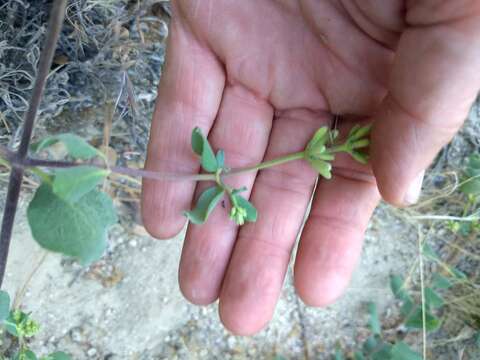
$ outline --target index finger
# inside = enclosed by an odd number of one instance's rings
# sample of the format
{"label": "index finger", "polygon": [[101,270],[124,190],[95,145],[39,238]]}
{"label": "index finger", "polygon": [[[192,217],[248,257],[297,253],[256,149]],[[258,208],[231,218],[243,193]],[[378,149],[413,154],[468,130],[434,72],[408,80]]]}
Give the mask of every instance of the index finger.
{"label": "index finger", "polygon": [[[197,173],[199,164],[190,147],[191,130],[198,125],[207,135],[218,111],[224,87],[225,76],[221,65],[214,55],[205,45],[200,43],[175,17],[171,25],[167,47],[166,66],[160,82],[151,131],[145,168],[153,171],[173,173]],[[144,226],[151,235],[158,238],[168,238],[177,234],[182,228],[185,222],[182,212],[189,209],[195,186],[194,182],[169,182],[144,179],[142,193],[142,213]]]}

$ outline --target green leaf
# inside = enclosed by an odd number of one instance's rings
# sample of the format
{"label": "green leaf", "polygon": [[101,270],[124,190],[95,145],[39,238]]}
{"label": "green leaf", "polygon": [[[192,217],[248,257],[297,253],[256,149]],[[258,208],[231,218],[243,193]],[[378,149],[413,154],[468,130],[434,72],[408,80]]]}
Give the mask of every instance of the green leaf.
{"label": "green leaf", "polygon": [[399,341],[392,347],[391,352],[391,360],[422,360],[422,356],[418,353],[411,349],[408,345],[401,341]]}
{"label": "green leaf", "polygon": [[328,136],[329,128],[325,126],[320,128],[315,132],[315,133],[307,145],[306,149],[307,153],[323,152],[321,150],[324,146],[328,138]]}
{"label": "green leaf", "polygon": [[469,156],[469,157],[467,165],[466,172],[469,177],[479,176],[480,174],[480,154],[473,154]]}
{"label": "green leaf", "polygon": [[112,225],[117,222],[117,219],[112,201],[105,193],[93,190],[81,197],[76,203],[72,204],[57,196],[52,190],[50,186],[44,184],[38,188],[33,199],[30,203],[27,212],[27,216],[33,237],[42,247],[48,250],[77,258],[82,264],[86,265],[99,259],[105,250],[107,230]]}
{"label": "green leaf", "polygon": [[56,352],[52,353],[45,357],[42,357],[41,360],[71,360],[71,357],[67,354],[63,352],[59,351],[60,352]]}
{"label": "green leaf", "polygon": [[223,196],[225,191],[220,186],[214,186],[207,189],[203,192],[199,198],[195,207],[192,211],[185,212],[185,216],[193,223],[199,225],[205,223],[208,217]]}
{"label": "green leaf", "polygon": [[391,275],[390,278],[390,285],[392,292],[397,299],[404,301],[411,301],[411,297],[406,290],[404,286],[405,282],[401,276],[397,275]]}
{"label": "green leaf", "polygon": [[334,360],[345,360],[345,358],[343,354],[343,352],[340,346],[338,345],[337,344],[335,351]]}
{"label": "green leaf", "polygon": [[378,313],[376,304],[372,302],[369,302],[367,306],[368,306],[368,311],[370,316],[369,321],[369,326],[373,334],[378,335],[382,334],[381,333],[381,325]]}
{"label": "green leaf", "polygon": [[82,138],[73,134],[68,133],[64,134],[61,134],[48,137],[33,145],[32,146],[32,150],[35,152],[39,152],[59,142],[64,144],[70,156],[76,159],[88,160],[97,156],[104,157],[102,153]]}
{"label": "green leaf", "polygon": [[453,267],[449,267],[449,269],[456,279],[457,278],[459,280],[464,280],[468,278],[466,274],[463,272]]}
{"label": "green leaf", "polygon": [[10,309],[10,297],[8,293],[4,291],[0,291],[0,323],[7,319],[9,317]]}
{"label": "green leaf", "polygon": [[379,347],[371,356],[371,360],[383,360],[390,359],[391,355],[391,353],[392,345],[388,343],[382,341]]}
{"label": "green leaf", "polygon": [[439,273],[434,273],[432,279],[432,287],[438,289],[447,289],[454,285],[452,283],[448,278],[447,278]]}
{"label": "green leaf", "polygon": [[65,200],[72,203],[76,202],[83,196],[92,190],[108,175],[109,171],[90,166],[80,166],[76,167],[63,169],[57,169],[55,172],[55,176],[53,180],[53,191],[56,195]]}
{"label": "green leaf", "polygon": [[257,220],[258,214],[257,210],[252,203],[247,200],[243,197],[239,195],[232,195],[234,196],[239,207],[240,207],[246,210],[246,215],[245,220],[250,222],[254,222]]}
{"label": "green leaf", "polygon": [[422,251],[423,255],[427,257],[432,260],[438,261],[442,261],[441,260],[439,256],[436,252],[428,243],[424,243],[422,247]]}
{"label": "green leaf", "polygon": [[364,165],[368,163],[369,159],[369,155],[362,152],[357,151],[354,151],[350,152],[350,154],[356,161]]}
{"label": "green leaf", "polygon": [[425,302],[428,307],[433,308],[438,308],[443,306],[444,305],[444,301],[442,297],[435,291],[432,288],[428,287],[424,289],[425,295]]}
{"label": "green leaf", "polygon": [[354,141],[362,138],[366,136],[370,133],[372,126],[372,124],[371,124],[361,127],[357,125],[353,127],[351,131],[350,132],[348,137],[350,141]]}
{"label": "green leaf", "polygon": [[402,299],[403,303],[400,309],[401,314],[405,317],[407,317],[411,314],[414,309],[416,305],[415,304],[411,298],[407,298],[409,299],[403,300]]}
{"label": "green leaf", "polygon": [[314,169],[322,176],[327,179],[331,179],[332,175],[331,174],[332,165],[326,161],[314,159],[310,159],[309,162]]}
{"label": "green leaf", "polygon": [[[422,329],[423,327],[422,309],[421,306],[417,306],[411,314],[407,318],[405,321],[405,325],[409,328],[416,329]],[[428,311],[426,311],[425,316],[426,323],[425,324],[426,331],[429,332],[438,329],[441,324],[441,320],[433,315]]]}
{"label": "green leaf", "polygon": [[460,191],[467,195],[473,195],[475,196],[480,195],[480,178],[467,178],[460,187]]}
{"label": "green leaf", "polygon": [[200,128],[197,127],[193,130],[191,140],[192,148],[195,153],[201,157],[201,164],[203,169],[208,172],[215,172],[218,167],[217,159],[206,137],[201,132]]}
{"label": "green leaf", "polygon": [[14,356],[13,360],[37,360],[37,357],[35,353],[30,350],[24,350],[19,352]]}
{"label": "green leaf", "polygon": [[359,351],[355,351],[354,354],[354,360],[365,360],[365,359],[364,355],[360,352]]}
{"label": "green leaf", "polygon": [[373,353],[377,347],[379,343],[379,340],[377,336],[371,336],[367,338],[363,344],[363,350],[367,355]]}

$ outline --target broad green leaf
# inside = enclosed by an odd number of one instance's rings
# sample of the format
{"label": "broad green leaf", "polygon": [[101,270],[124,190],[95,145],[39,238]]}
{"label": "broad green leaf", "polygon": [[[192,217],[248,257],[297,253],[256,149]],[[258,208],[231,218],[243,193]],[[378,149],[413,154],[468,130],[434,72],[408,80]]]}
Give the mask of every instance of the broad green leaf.
{"label": "broad green leaf", "polygon": [[8,293],[4,291],[0,291],[0,323],[7,319],[9,315],[10,311],[10,297]]}
{"label": "broad green leaf", "polygon": [[81,197],[76,203],[72,204],[57,196],[52,190],[50,186],[44,184],[38,188],[33,199],[30,203],[27,212],[27,216],[33,237],[42,247],[48,250],[77,258],[82,264],[86,265],[99,259],[105,251],[107,231],[110,226],[117,222],[115,211],[112,201],[105,193],[93,190]]}
{"label": "broad green leaf", "polygon": [[331,179],[331,173],[332,165],[329,163],[325,161],[316,159],[310,159],[309,162],[314,169],[322,176],[327,179]]}
{"label": "broad green leaf", "polygon": [[413,350],[405,343],[401,341],[399,341],[392,347],[391,352],[391,360],[422,360],[422,356],[418,353]]}
{"label": "broad green leaf", "polygon": [[382,334],[381,333],[381,326],[377,308],[376,304],[372,302],[369,302],[367,306],[368,306],[368,311],[370,316],[369,319],[369,326],[373,334],[378,335]]}
{"label": "broad green leaf", "polygon": [[72,158],[86,160],[99,156],[104,157],[102,153],[82,138],[73,134],[67,133],[52,136],[44,139],[37,143],[31,146],[34,152],[39,152],[59,142],[63,143],[67,149],[68,153]]}
{"label": "broad green leaf", "polygon": [[30,350],[25,350],[18,352],[14,357],[13,359],[16,360],[37,360],[37,357],[35,353],[34,353]]}
{"label": "broad green leaf", "polygon": [[92,190],[108,175],[109,171],[90,166],[80,166],[66,169],[56,169],[53,181],[53,192],[58,196],[68,202],[73,203],[77,201],[83,196]]}
{"label": "broad green leaf", "polygon": [[[423,327],[422,309],[421,306],[417,306],[411,314],[409,315],[405,321],[405,326],[415,329],[422,329]],[[426,324],[425,322],[425,327],[428,332],[436,330],[441,324],[441,320],[433,315],[428,311],[426,311],[425,316]]]}
{"label": "broad green leaf", "polygon": [[193,130],[191,140],[192,148],[195,153],[201,157],[201,164],[203,169],[208,172],[214,172],[217,170],[218,166],[217,160],[213,151],[206,137],[201,132],[200,128],[197,127]]}
{"label": "broad green leaf", "polygon": [[56,352],[52,353],[45,357],[42,357],[41,360],[71,360],[71,357],[67,354],[63,352],[59,351],[60,352]]}
{"label": "broad green leaf", "polygon": [[432,287],[438,289],[447,289],[454,285],[452,283],[447,277],[446,277],[442,275],[439,273],[434,273],[432,279]]}
{"label": "broad green leaf", "polygon": [[185,216],[193,223],[199,225],[204,223],[207,221],[208,217],[215,207],[223,197],[225,191],[221,187],[217,186],[214,186],[207,189],[203,192],[199,198],[195,207],[192,211],[185,212]]}
{"label": "broad green leaf", "polygon": [[239,195],[232,195],[234,196],[239,206],[246,210],[246,215],[245,220],[249,222],[254,222],[257,220],[258,214],[257,210],[252,203],[247,200],[243,197]]}
{"label": "broad green leaf", "polygon": [[435,291],[432,288],[428,287],[424,289],[425,293],[425,302],[428,307],[433,308],[438,308],[443,306],[444,305],[444,301],[442,297]]}

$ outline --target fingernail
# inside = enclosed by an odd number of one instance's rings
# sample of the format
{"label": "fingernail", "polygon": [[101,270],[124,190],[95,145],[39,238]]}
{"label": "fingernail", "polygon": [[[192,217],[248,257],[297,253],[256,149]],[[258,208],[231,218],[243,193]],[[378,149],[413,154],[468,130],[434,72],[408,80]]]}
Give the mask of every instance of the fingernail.
{"label": "fingernail", "polygon": [[413,180],[408,189],[405,195],[404,200],[404,204],[407,206],[415,204],[418,202],[421,192],[424,177],[425,171],[421,171],[417,177]]}

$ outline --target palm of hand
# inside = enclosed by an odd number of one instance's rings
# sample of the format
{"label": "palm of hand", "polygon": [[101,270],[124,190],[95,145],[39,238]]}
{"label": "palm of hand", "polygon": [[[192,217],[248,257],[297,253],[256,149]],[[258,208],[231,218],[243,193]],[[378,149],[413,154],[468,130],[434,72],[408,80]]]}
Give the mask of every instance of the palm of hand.
{"label": "palm of hand", "polygon": [[[237,167],[253,164],[269,158],[301,150],[316,129],[332,119],[332,113],[356,117],[371,116],[387,93],[387,81],[397,40],[402,28],[402,1],[382,3],[370,14],[367,1],[362,13],[353,1],[227,1],[183,0],[174,4],[176,16],[172,22],[166,69],[160,86],[155,121],[152,126],[147,167],[159,171],[193,172],[198,170],[198,161],[192,155],[188,145],[191,131],[196,125],[203,128],[213,146],[225,150],[228,166]],[[220,298],[220,313],[223,323],[234,332],[248,334],[258,331],[270,320],[284,280],[293,247],[315,187],[316,175],[304,162],[294,162],[260,172],[228,179],[233,187],[247,186],[251,190],[250,199],[260,212],[258,222],[238,228],[228,219],[228,210],[216,209],[205,226],[188,228],[181,261],[179,278],[182,291],[189,300],[198,304],[208,304]],[[338,157],[335,162],[334,178],[330,181],[319,181],[301,239],[295,262],[295,287],[303,300],[312,305],[326,305],[335,300],[346,287],[360,253],[364,230],[380,197],[370,168],[356,165],[349,157]],[[175,235],[183,226],[182,210],[189,208],[195,191],[194,183],[167,184],[145,181],[143,204],[145,225],[156,237],[165,238]],[[349,127],[348,120],[343,120],[339,127]]]}

